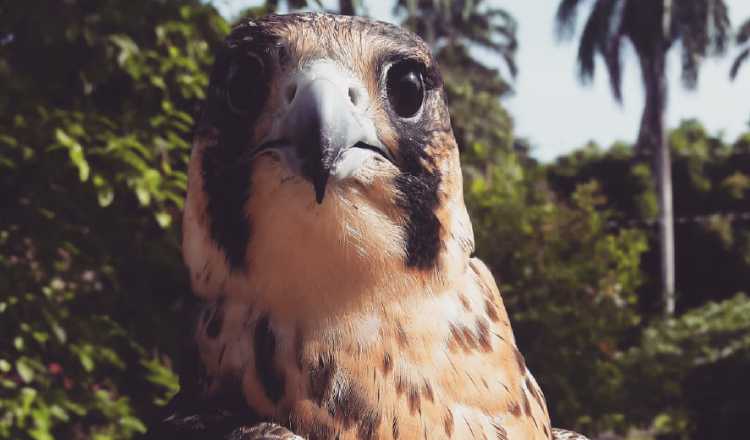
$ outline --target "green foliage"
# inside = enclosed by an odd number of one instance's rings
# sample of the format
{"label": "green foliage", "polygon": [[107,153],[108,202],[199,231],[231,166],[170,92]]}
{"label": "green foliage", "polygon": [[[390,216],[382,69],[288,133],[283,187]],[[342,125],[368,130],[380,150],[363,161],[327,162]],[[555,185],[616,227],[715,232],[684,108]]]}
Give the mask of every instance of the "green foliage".
{"label": "green foliage", "polygon": [[[191,125],[206,87],[212,49],[228,30],[226,21],[197,0],[160,1],[28,0],[22,6],[0,6],[0,79],[5,86],[0,105],[0,300],[0,438],[130,439],[143,431],[153,408],[165,404],[178,388],[172,357],[184,327],[188,286],[179,251],[179,220],[185,189]],[[464,166],[466,198],[474,225],[479,255],[494,271],[510,313],[520,346],[547,395],[555,424],[594,432],[638,425],[662,432],[693,433],[699,438],[723,438],[750,394],[728,384],[748,368],[749,299],[733,294],[750,284],[750,235],[746,225],[719,217],[678,231],[680,280],[684,307],[699,307],[669,322],[649,321],[655,289],[654,236],[648,222],[657,214],[650,168],[624,144],[605,151],[594,144],[547,167],[530,160],[526,143],[513,137],[512,120],[500,101],[511,88],[500,74],[477,61],[473,44],[482,44],[514,66],[515,22],[502,10],[487,14],[483,2],[456,2],[399,2],[410,24],[436,44]],[[678,216],[745,209],[750,193],[750,134],[731,145],[710,135],[694,120],[670,134],[675,157],[676,207]],[[321,7],[316,1],[273,2],[245,12],[256,15],[279,8]],[[721,390],[729,400],[717,401],[703,377],[729,377]],[[366,10],[366,2],[341,1],[339,7]],[[701,414],[715,414],[713,426]]]}
{"label": "green foliage", "polygon": [[606,227],[611,214],[601,208],[605,201],[596,182],[579,185],[567,202],[560,203],[546,186],[542,167],[521,164],[514,154],[491,168],[492,185],[484,178],[475,178],[468,187],[467,198],[475,228],[479,256],[493,269],[508,307],[520,346],[547,396],[553,418],[557,423],[591,432],[623,423],[622,414],[615,412],[625,374],[617,361],[617,354],[630,330],[639,323],[636,290],[641,283],[640,256],[647,249],[645,234],[630,228],[611,233]]}
{"label": "green foliage", "polygon": [[[504,155],[511,151],[513,146],[512,123],[510,116],[500,103],[500,98],[509,92],[510,86],[501,78],[496,70],[485,67],[472,58],[465,46],[447,46],[437,53],[438,61],[442,68],[453,128],[459,147],[462,152],[462,163],[471,167],[465,167],[468,173],[482,172],[485,165],[496,155]],[[478,113],[485,116],[477,119]]]}
{"label": "green foliage", "polygon": [[1,15],[0,78],[7,90],[0,99],[0,181],[6,195],[0,202],[0,335],[0,438],[129,438],[145,429],[142,418],[153,404],[162,403],[176,388],[176,379],[156,347],[169,348],[177,339],[177,317],[169,309],[187,290],[179,254],[177,227],[186,185],[186,167],[195,104],[204,96],[212,47],[227,30],[225,22],[211,9],[192,1],[171,2],[131,1],[125,9],[120,1],[73,1],[63,3],[38,0],[26,2],[23,8],[5,8]]}
{"label": "green foliage", "polygon": [[[675,198],[678,286],[682,316],[666,321],[657,319],[625,339],[615,359],[623,376],[618,400],[608,402],[609,411],[620,414],[630,426],[650,427],[651,432],[676,435],[680,438],[732,438],[748,415],[743,409],[750,408],[748,382],[743,376],[748,367],[748,299],[735,294],[750,287],[750,244],[747,221],[737,215],[746,212],[750,195],[750,158],[747,154],[745,135],[732,144],[712,136],[696,121],[685,121],[669,135],[674,158],[673,167],[674,184],[679,189]],[[648,237],[650,250],[656,248],[655,208],[642,209],[644,200],[654,199],[646,157],[635,156],[632,149],[617,145],[607,151],[589,146],[560,159],[557,163],[548,167],[548,181],[558,196],[568,200],[579,186],[593,180],[600,183],[613,219],[612,230],[638,228]],[[652,250],[643,253],[640,264],[646,281],[637,291],[643,321],[648,322],[656,316],[659,287],[652,281],[658,278],[658,261]],[[606,419],[598,418],[600,426],[624,429],[623,423],[610,424]]]}
{"label": "green foliage", "polygon": [[644,329],[640,343],[622,354],[622,363],[629,373],[626,387],[627,397],[626,402],[640,402],[640,405],[625,408],[631,421],[652,425],[657,433],[677,433],[683,438],[717,438],[731,438],[743,429],[744,422],[750,414],[750,401],[747,381],[742,379],[750,365],[750,300],[743,293],[721,302],[709,302],[678,317],[653,324]]}
{"label": "green foliage", "polygon": [[[679,188],[674,197],[675,230],[677,246],[676,265],[680,308],[684,310],[701,305],[708,300],[724,300],[750,287],[750,267],[747,256],[750,252],[747,238],[748,222],[737,216],[748,211],[750,196],[750,162],[745,135],[732,144],[710,134],[697,121],[687,120],[669,134],[673,157],[672,175],[675,188]],[[593,179],[600,183],[616,225],[640,227],[649,235],[649,249],[657,249],[656,222],[656,196],[651,182],[650,155],[637,156],[631,148],[616,147],[609,150],[585,148],[561,158],[548,169],[549,182],[557,194],[569,198],[577,186]],[[656,255],[651,251],[644,255],[642,266],[646,274],[646,282],[640,290],[642,311],[656,311],[659,287],[656,283],[659,268]]]}

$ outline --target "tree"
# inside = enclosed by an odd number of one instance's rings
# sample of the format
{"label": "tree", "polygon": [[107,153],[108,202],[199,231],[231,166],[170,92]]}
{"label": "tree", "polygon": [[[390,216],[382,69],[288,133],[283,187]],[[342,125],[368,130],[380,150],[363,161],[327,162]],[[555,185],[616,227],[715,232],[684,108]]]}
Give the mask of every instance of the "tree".
{"label": "tree", "polygon": [[740,68],[750,57],[750,18],[740,26],[736,36],[736,42],[742,49],[735,59],[731,68],[730,73],[731,78],[735,79],[738,74]]}
{"label": "tree", "polygon": [[[666,76],[667,52],[679,42],[682,49],[682,84],[688,88],[696,88],[701,60],[707,55],[724,53],[727,44],[730,25],[726,3],[722,0],[595,0],[579,41],[578,60],[582,80],[590,82],[595,72],[595,55],[600,55],[604,60],[615,100],[621,101],[622,51],[623,43],[628,40],[635,50],[639,62],[646,99],[638,139],[638,149],[653,155],[659,206],[661,278],[664,314],[673,315],[675,308],[674,235],[670,149],[666,141],[664,124],[668,93]],[[558,34],[563,38],[571,36],[575,28],[577,12],[584,0],[561,0],[557,13]]]}
{"label": "tree", "polygon": [[195,0],[163,1],[141,0],[31,0],[0,5],[0,153],[0,348],[0,438],[27,439],[129,438],[145,429],[144,422],[156,402],[164,402],[178,387],[166,355],[180,338],[190,286],[179,253],[179,218],[184,195],[193,116],[207,86],[212,47],[224,37],[228,26],[213,8]]}
{"label": "tree", "polygon": [[404,24],[422,37],[432,47],[442,72],[449,104],[453,129],[461,152],[464,172],[468,179],[480,176],[492,178],[491,164],[506,162],[508,154],[513,154],[514,143],[511,117],[499,100],[512,91],[511,86],[497,69],[491,68],[480,62],[473,51],[478,46],[497,54],[507,67],[512,77],[516,74],[515,54],[517,49],[516,23],[512,16],[503,9],[487,7],[482,1],[465,0],[459,1],[398,0],[396,9],[406,13]]}
{"label": "tree", "polygon": [[433,50],[440,51],[443,47],[462,45],[466,47],[478,46],[496,53],[504,60],[512,75],[516,74],[515,54],[518,46],[516,36],[517,24],[511,15],[502,8],[485,7],[482,0],[441,1],[425,0],[398,0],[396,8],[406,11],[407,17],[404,24],[422,37]]}

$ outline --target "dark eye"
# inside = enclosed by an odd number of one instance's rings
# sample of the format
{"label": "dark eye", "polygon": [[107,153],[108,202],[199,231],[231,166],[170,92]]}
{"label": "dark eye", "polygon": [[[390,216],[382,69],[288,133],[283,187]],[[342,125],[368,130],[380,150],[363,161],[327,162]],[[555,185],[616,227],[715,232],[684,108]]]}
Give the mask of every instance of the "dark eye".
{"label": "dark eye", "polygon": [[387,92],[390,104],[393,109],[400,117],[405,118],[413,117],[420,109],[423,103],[424,97],[424,88],[423,68],[420,64],[410,61],[406,61],[395,64],[391,67],[387,74]]}
{"label": "dark eye", "polygon": [[227,97],[229,106],[233,111],[244,114],[251,113],[259,110],[265,99],[266,91],[264,62],[254,54],[247,54],[234,60],[229,70],[227,85]]}

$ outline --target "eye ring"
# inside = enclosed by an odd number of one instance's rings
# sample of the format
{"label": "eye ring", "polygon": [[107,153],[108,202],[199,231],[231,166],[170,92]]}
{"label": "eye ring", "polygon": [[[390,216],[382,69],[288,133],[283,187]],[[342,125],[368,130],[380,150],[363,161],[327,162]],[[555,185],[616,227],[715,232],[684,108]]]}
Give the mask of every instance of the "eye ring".
{"label": "eye ring", "polygon": [[417,62],[410,60],[394,63],[389,69],[386,78],[386,91],[390,105],[394,112],[400,117],[406,119],[412,118],[418,114],[423,105],[425,97],[425,91],[424,66]]}
{"label": "eye ring", "polygon": [[242,115],[252,114],[254,111],[258,112],[264,101],[267,93],[265,89],[266,80],[265,82],[266,74],[265,63],[261,57],[253,53],[245,53],[235,59],[230,66],[227,76],[226,86],[227,102],[228,107],[235,113]]}

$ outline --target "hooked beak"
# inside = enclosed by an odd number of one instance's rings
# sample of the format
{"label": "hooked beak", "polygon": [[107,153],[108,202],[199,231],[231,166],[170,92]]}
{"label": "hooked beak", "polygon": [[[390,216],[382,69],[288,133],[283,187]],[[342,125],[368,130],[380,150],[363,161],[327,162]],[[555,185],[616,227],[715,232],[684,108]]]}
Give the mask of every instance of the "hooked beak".
{"label": "hooked beak", "polygon": [[299,173],[313,184],[316,201],[321,204],[325,196],[326,188],[330,177],[341,178],[351,175],[361,162],[362,155],[352,155],[361,159],[344,160],[350,150],[355,148],[374,151],[395,163],[389,150],[377,137],[374,124],[364,110],[367,106],[366,92],[363,87],[357,89],[350,78],[346,78],[329,68],[322,72],[314,69],[300,74],[296,83],[297,90],[292,99],[278,137],[291,141],[295,155],[299,162]]}

